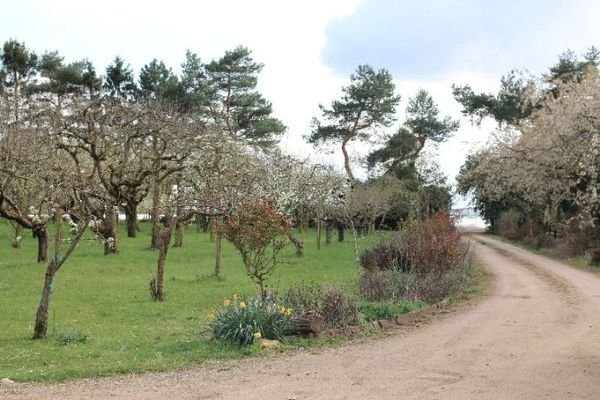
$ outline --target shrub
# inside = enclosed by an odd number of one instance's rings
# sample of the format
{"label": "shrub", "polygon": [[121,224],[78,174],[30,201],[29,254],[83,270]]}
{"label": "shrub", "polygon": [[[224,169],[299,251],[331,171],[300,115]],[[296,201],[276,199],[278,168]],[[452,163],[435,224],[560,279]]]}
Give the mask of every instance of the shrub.
{"label": "shrub", "polygon": [[303,282],[289,288],[282,298],[282,303],[294,310],[294,314],[298,315],[306,311],[313,310],[321,312],[323,308],[323,288],[320,284],[314,283],[308,283]]}
{"label": "shrub", "polygon": [[373,272],[379,270],[395,270],[399,269],[404,271],[408,270],[410,266],[407,259],[403,257],[402,244],[397,235],[394,235],[391,239],[387,240],[383,238],[373,247],[363,252],[360,257],[360,264],[365,271]]}
{"label": "shrub", "polygon": [[404,236],[405,245],[403,247],[407,253],[407,257],[410,261],[410,267],[409,272],[418,274],[427,273],[442,273],[448,270],[462,267],[464,257],[464,250],[460,244],[460,234],[455,225],[452,217],[446,213],[437,213],[421,221],[414,221],[405,227]]}
{"label": "shrub", "polygon": [[366,267],[359,281],[359,289],[362,297],[371,301],[398,300],[410,297],[431,301],[439,300],[461,285],[465,278],[470,262],[468,255],[468,246],[460,240],[460,235],[451,216],[446,213],[438,213],[420,221],[411,221],[404,225],[397,239],[386,242],[381,242],[363,255],[368,254],[364,258]]}
{"label": "shrub", "polygon": [[499,215],[497,224],[498,228],[498,233],[503,236],[509,239],[514,240],[519,240],[523,238],[523,232],[520,228],[522,223],[523,218],[522,213],[514,209],[510,209],[503,212]]}
{"label": "shrub", "polygon": [[343,290],[338,288],[331,287],[327,288],[315,283],[307,284],[303,283],[296,286],[292,286],[284,295],[282,299],[282,303],[294,310],[294,314],[299,315],[307,311],[313,310],[318,312],[324,317],[328,327],[340,327],[352,325],[356,325],[359,320],[359,309],[357,301]]}
{"label": "shrub", "polygon": [[340,327],[357,325],[359,321],[359,307],[357,301],[346,294],[342,289],[336,288],[330,288],[324,292],[323,299],[323,305],[322,314],[324,315],[327,325],[333,327]]}
{"label": "shrub", "polygon": [[586,226],[582,227],[579,220],[575,218],[570,218],[568,221],[560,226],[560,233],[561,239],[557,247],[557,251],[560,256],[567,257],[582,255],[591,247],[597,247],[600,243],[600,239],[597,228]]}
{"label": "shrub", "polygon": [[273,200],[256,201],[245,200],[241,202],[241,206],[225,219],[220,228],[226,239],[239,251],[248,275],[259,287],[262,296],[266,296],[266,281],[277,265],[277,256],[287,242],[286,236],[291,228],[291,220],[279,211],[276,204]]}
{"label": "shrub", "polygon": [[359,290],[361,297],[367,300],[378,302],[390,300],[398,300],[406,296],[409,289],[407,286],[406,278],[408,274],[401,271],[393,270],[381,270],[379,271],[368,272],[361,274],[359,281]]}
{"label": "shrub", "polygon": [[289,329],[292,310],[272,301],[255,298],[245,301],[234,295],[232,299],[224,299],[222,307],[210,313],[212,331],[216,339],[228,341],[242,345],[247,345],[262,337],[273,340],[282,340],[286,331]]}

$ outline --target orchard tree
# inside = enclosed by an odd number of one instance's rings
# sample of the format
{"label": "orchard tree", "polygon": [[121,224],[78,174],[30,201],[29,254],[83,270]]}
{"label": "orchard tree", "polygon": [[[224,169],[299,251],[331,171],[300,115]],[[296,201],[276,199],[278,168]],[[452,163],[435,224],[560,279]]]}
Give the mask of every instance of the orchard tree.
{"label": "orchard tree", "polygon": [[47,154],[38,131],[40,120],[37,116],[39,107],[31,95],[31,88],[35,83],[37,71],[37,56],[22,43],[12,39],[4,43],[0,60],[0,216],[11,222],[15,228],[14,244],[18,245],[22,235],[22,229],[30,229],[38,242],[38,262],[47,261],[48,243],[47,222],[50,214],[46,208],[43,199],[43,191],[36,186],[43,184],[39,173],[45,166]]}
{"label": "orchard tree", "polygon": [[395,86],[390,73],[384,69],[376,71],[369,65],[361,65],[350,77],[350,84],[342,88],[343,94],[341,98],[332,102],[330,108],[320,105],[322,120],[314,118],[312,132],[308,137],[308,141],[315,146],[324,143],[339,143],[344,157],[344,167],[348,178],[353,185],[355,180],[347,147],[350,142],[372,139],[376,132],[377,128],[390,126],[394,120],[395,108],[401,98],[395,94]]}
{"label": "orchard tree", "polygon": [[373,233],[375,229],[375,223],[377,218],[385,219],[386,214],[390,211],[393,201],[401,190],[401,183],[395,177],[388,175],[384,175],[376,179],[362,183],[356,185],[353,191],[349,194],[347,204],[346,203],[348,217],[352,219],[352,224],[364,233]]}
{"label": "orchard tree", "polygon": [[9,129],[3,133],[0,129],[0,216],[13,224],[15,228],[14,247],[18,246],[22,238],[22,228],[31,230],[38,241],[37,262],[46,262],[48,257],[48,234],[47,225],[51,216],[50,208],[45,200],[46,195],[45,191],[46,185],[44,173],[48,169],[49,157],[45,140],[33,126],[28,129],[19,129],[18,133]]}
{"label": "orchard tree", "polygon": [[[57,146],[61,142],[60,131],[60,126],[48,125],[48,130],[44,136],[51,155],[43,172],[44,186],[44,200],[52,210],[55,223],[54,252],[53,256],[47,264],[41,298],[37,308],[34,326],[33,340],[45,337],[47,332],[50,303],[57,272],[63,267],[82,239],[87,227],[94,224],[95,216],[101,213],[106,202],[105,193],[95,180],[91,179],[71,155]],[[65,232],[63,228],[63,220],[68,224],[69,233]]]}

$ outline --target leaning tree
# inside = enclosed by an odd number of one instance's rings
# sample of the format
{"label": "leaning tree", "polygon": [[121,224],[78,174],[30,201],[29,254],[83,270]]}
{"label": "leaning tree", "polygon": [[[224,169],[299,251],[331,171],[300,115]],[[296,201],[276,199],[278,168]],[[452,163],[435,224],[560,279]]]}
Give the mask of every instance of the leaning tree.
{"label": "leaning tree", "polygon": [[347,146],[351,141],[372,139],[377,128],[390,126],[394,120],[395,108],[401,98],[395,94],[395,86],[391,75],[387,70],[383,69],[376,71],[369,65],[361,65],[350,77],[350,84],[342,88],[343,94],[341,98],[333,101],[329,108],[320,105],[322,120],[314,118],[312,132],[307,138],[309,142],[315,145],[326,143],[339,143],[344,157],[344,168],[352,185],[355,181]]}

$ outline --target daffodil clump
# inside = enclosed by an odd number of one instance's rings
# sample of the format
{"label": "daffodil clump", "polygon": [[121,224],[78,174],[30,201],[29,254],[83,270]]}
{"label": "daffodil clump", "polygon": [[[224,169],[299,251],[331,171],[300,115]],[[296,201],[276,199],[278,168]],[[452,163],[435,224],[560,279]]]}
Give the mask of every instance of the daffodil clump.
{"label": "daffodil clump", "polygon": [[242,299],[239,295],[234,295],[230,298],[225,298],[221,306],[209,313],[210,323],[215,339],[229,341],[243,345],[251,344],[261,338],[276,340],[282,340],[285,334],[289,329],[292,310],[269,300],[264,300],[260,298]]}

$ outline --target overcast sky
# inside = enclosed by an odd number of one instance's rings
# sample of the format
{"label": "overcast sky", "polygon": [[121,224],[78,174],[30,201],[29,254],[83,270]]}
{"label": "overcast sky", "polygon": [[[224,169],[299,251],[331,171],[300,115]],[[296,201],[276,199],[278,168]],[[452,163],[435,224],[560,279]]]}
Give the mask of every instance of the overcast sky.
{"label": "overcast sky", "polygon": [[[328,104],[340,91],[357,65],[366,63],[389,70],[396,80],[398,92],[403,98],[398,111],[400,120],[407,101],[419,88],[428,89],[443,112],[458,118],[460,109],[451,96],[451,83],[469,83],[477,90],[495,90],[502,74],[514,69],[526,69],[536,75],[545,72],[568,47],[580,54],[591,45],[600,46],[600,0],[435,0],[421,1],[399,0],[232,0],[225,1],[185,0],[156,1],[112,0],[89,2],[77,0],[0,0],[3,18],[0,27],[0,40],[17,39],[38,53],[56,49],[69,61],[88,57],[101,73],[116,55],[120,55],[136,70],[154,58],[160,59],[177,71],[187,48],[195,52],[206,62],[239,45],[249,46],[255,59],[266,65],[260,78],[260,88],[266,97],[273,102],[275,113],[289,128],[282,145],[290,151],[309,155],[318,160],[331,159],[314,153],[311,147],[302,143],[302,135],[308,133],[311,116],[318,115],[318,103]],[[460,129],[450,141],[440,146],[438,159],[447,175],[453,179],[469,150],[486,139],[494,124],[484,124],[481,129],[473,127],[464,119]],[[331,156],[341,166],[341,152]]]}

